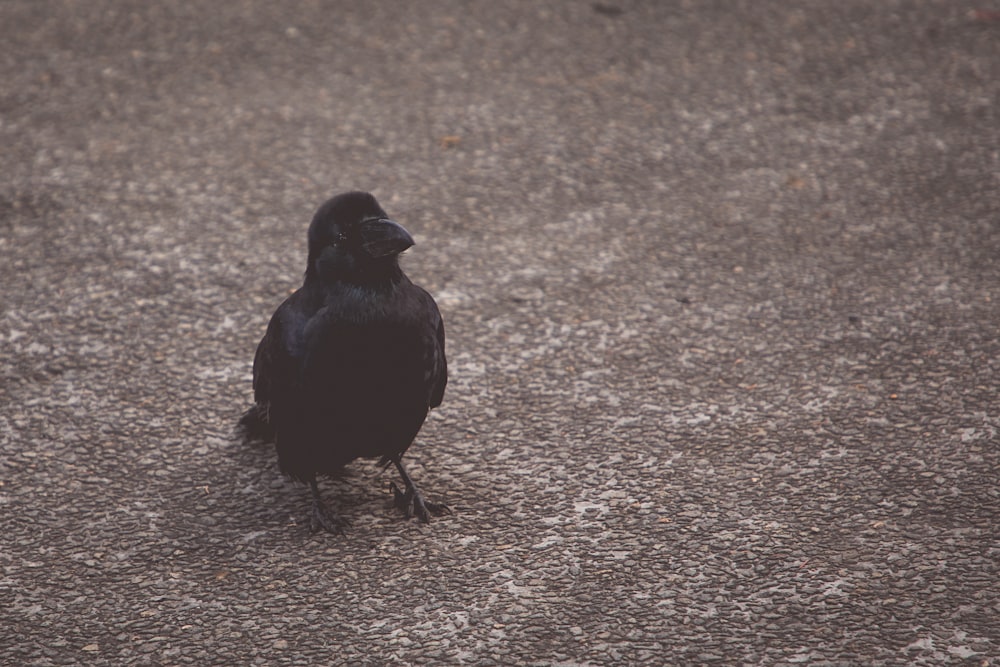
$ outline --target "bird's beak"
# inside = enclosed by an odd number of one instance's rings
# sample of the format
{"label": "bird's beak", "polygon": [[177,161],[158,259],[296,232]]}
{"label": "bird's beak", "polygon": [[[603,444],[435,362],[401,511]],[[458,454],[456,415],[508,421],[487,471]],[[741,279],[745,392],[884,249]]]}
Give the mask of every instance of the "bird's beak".
{"label": "bird's beak", "polygon": [[376,258],[399,254],[415,244],[411,235],[399,224],[389,219],[375,219],[363,222],[360,229],[361,247],[371,258]]}

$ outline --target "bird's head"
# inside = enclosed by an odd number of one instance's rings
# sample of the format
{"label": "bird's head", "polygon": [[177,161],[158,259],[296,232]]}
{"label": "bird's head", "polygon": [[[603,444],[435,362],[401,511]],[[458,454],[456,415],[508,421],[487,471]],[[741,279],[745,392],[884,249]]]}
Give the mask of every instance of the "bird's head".
{"label": "bird's head", "polygon": [[390,219],[371,194],[362,192],[350,192],[333,197],[322,205],[315,214],[308,232],[309,256],[306,276],[325,282],[342,281],[360,283],[385,281],[399,275],[398,255],[413,245],[415,241],[402,226]]}

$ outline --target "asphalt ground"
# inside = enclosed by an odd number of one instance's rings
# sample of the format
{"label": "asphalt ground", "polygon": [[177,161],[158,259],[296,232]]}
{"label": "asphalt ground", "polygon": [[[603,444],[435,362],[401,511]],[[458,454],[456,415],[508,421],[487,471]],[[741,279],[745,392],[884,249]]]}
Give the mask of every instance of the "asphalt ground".
{"label": "asphalt ground", "polygon": [[[1000,664],[1000,399],[1000,6],[988,1],[556,2],[140,2],[8,0],[0,4],[0,622],[0,663],[7,665],[265,665]],[[322,487],[330,504],[354,522],[346,537],[308,533],[308,490],[281,477],[270,447],[239,443],[231,429],[249,402],[252,353],[273,309],[302,279],[307,221],[328,195],[366,189],[418,239],[403,268],[436,296],[446,319],[452,380],[406,460],[428,498],[449,503],[455,512],[425,525],[403,520],[390,501],[390,475],[363,461]]]}

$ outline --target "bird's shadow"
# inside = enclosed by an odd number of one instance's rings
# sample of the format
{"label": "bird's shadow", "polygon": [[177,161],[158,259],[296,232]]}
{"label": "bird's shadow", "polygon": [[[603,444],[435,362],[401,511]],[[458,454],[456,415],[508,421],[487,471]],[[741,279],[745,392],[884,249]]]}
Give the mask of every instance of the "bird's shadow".
{"label": "bird's shadow", "polygon": [[[228,525],[231,530],[249,533],[276,530],[300,530],[308,534],[311,496],[308,485],[291,479],[279,470],[273,441],[250,436],[238,424],[226,441],[227,454],[234,464],[214,474],[212,510],[216,521]],[[334,475],[322,476],[319,480],[321,494],[330,509],[354,523],[368,515],[383,511],[396,512],[388,485],[393,475],[367,461],[356,461]]]}

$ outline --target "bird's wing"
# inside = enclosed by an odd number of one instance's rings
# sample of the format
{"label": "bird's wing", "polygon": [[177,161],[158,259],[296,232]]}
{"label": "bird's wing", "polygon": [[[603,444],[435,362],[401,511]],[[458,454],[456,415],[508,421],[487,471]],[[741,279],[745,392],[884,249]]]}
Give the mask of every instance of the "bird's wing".
{"label": "bird's wing", "polygon": [[281,331],[279,317],[273,316],[269,323],[265,334],[259,343],[256,350],[253,363],[253,381],[254,399],[257,404],[262,406],[269,403],[272,392],[272,375],[275,362],[276,350],[280,349]]}
{"label": "bird's wing", "polygon": [[253,373],[254,398],[257,404],[266,407],[277,398],[287,393],[298,372],[301,358],[301,331],[308,316],[300,307],[298,291],[280,305],[273,315],[255,353]]}
{"label": "bird's wing", "polygon": [[429,303],[429,309],[433,314],[437,322],[434,343],[429,359],[430,377],[429,386],[430,390],[428,404],[432,408],[438,407],[442,402],[448,377],[445,350],[445,332],[442,318],[436,304],[428,294],[426,299]]}

